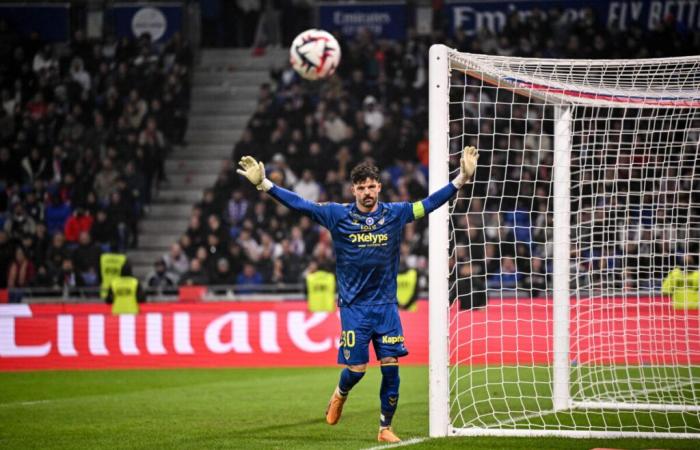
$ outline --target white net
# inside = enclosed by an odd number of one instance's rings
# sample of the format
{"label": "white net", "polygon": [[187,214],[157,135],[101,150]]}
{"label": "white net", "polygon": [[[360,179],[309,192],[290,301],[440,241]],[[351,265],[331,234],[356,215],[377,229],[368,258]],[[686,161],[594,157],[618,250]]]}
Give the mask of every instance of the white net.
{"label": "white net", "polygon": [[[481,151],[474,183],[461,191],[450,206],[449,235],[450,244],[449,379],[450,422],[454,432],[475,429],[532,430],[621,433],[664,433],[700,437],[700,317],[697,309],[700,232],[700,58],[629,61],[584,61],[538,60],[449,53],[449,153],[453,172],[462,147],[473,144]],[[569,313],[565,408],[553,402],[554,322],[553,291],[555,266],[562,268]],[[568,193],[569,216],[557,225],[569,228],[565,257],[555,258],[554,194]],[[567,158],[568,170],[554,168],[555,148]]]}

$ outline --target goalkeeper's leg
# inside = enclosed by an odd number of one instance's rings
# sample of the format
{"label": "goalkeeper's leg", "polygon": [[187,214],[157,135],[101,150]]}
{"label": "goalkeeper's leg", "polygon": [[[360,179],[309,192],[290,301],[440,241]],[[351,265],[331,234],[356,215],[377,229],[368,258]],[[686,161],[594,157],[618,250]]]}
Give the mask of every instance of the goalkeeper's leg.
{"label": "goalkeeper's leg", "polygon": [[399,442],[400,440],[394,433],[391,427],[392,420],[398,404],[400,379],[398,361],[397,357],[385,357],[381,359],[382,381],[380,391],[381,408],[380,421],[380,427],[378,437],[378,441],[383,442]]}
{"label": "goalkeeper's leg", "polygon": [[326,413],[327,424],[334,425],[340,420],[343,406],[351,389],[361,380],[365,373],[367,364],[369,360],[369,344],[372,334],[368,328],[364,310],[360,308],[340,307],[340,314],[342,330],[337,362],[347,367],[341,372],[339,382],[330,399]]}
{"label": "goalkeeper's leg", "polygon": [[326,413],[326,420],[328,424],[333,425],[337,424],[341,417],[343,406],[351,389],[362,379],[366,371],[366,364],[360,365],[349,365],[341,372],[339,382],[330,399]]}

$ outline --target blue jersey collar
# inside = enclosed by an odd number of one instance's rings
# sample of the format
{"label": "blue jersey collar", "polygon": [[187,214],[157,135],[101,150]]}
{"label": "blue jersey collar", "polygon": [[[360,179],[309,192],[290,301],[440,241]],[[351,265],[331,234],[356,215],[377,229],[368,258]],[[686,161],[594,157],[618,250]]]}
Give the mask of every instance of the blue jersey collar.
{"label": "blue jersey collar", "polygon": [[385,214],[385,206],[383,202],[378,202],[378,208],[373,212],[367,213],[363,213],[357,208],[357,204],[353,202],[351,210],[351,214],[358,216],[362,218],[369,217],[376,217]]}

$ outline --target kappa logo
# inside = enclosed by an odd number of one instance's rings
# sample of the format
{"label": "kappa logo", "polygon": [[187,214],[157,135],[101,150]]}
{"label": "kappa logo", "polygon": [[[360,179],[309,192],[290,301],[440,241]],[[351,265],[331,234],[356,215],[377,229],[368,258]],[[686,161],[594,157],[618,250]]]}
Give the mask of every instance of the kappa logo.
{"label": "kappa logo", "polygon": [[403,343],[405,339],[404,338],[403,336],[388,336],[384,335],[386,336],[382,336],[382,343],[385,344],[389,344],[393,345],[399,343]]}

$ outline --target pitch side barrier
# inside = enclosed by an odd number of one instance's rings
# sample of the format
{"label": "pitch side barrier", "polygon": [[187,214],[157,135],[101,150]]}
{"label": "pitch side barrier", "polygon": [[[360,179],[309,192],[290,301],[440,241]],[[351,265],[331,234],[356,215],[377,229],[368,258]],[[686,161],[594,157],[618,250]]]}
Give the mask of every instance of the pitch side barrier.
{"label": "pitch side barrier", "polygon": [[[158,288],[144,288],[148,302],[199,301],[298,301],[306,298],[303,284],[293,284],[233,285],[218,285]],[[66,303],[80,303],[103,302],[99,297],[99,287],[42,288],[33,287],[16,289],[0,289],[0,303],[15,303],[38,304],[59,302]],[[597,289],[579,290],[579,297],[593,299],[611,295],[620,297],[661,296],[660,289],[637,291],[622,288],[601,290]],[[511,298],[525,299],[530,298],[551,298],[551,291],[546,291],[542,296],[532,296],[528,290],[506,290],[488,289],[486,294],[489,301]],[[419,290],[418,299],[428,299],[428,290]]]}
{"label": "pitch side barrier", "polygon": [[[0,370],[149,368],[172,367],[243,367],[332,365],[336,355],[340,329],[338,312],[309,312],[305,301],[297,299],[267,300],[261,294],[234,301],[187,301],[144,303],[138,315],[112,315],[109,304],[82,303],[0,304]],[[472,342],[475,351],[470,358],[450,363],[473,368],[523,364],[545,367],[552,365],[552,301],[545,298],[523,299],[510,297],[491,301],[483,308],[452,312],[463,327],[455,338],[465,342],[471,340],[469,330],[477,330],[480,337]],[[683,345],[700,334],[700,315],[695,311],[675,311],[664,318],[685,323],[684,335],[662,349],[651,341],[639,341],[626,354],[638,364],[659,360],[661,352],[668,361],[679,363]],[[637,335],[643,336],[662,311],[667,300],[662,297],[646,297],[639,307],[622,307],[604,314],[591,314],[587,320],[599,327],[620,324],[634,328]],[[401,311],[401,318],[410,355],[402,361],[406,364],[428,364],[428,301],[419,301],[416,311]],[[519,327],[520,332],[506,339],[496,339],[502,332],[501,323]],[[591,327],[583,327],[581,333],[590,329],[587,339],[594,343],[604,338]],[[580,365],[596,355],[581,354]],[[683,363],[700,364],[700,354],[694,354],[697,358]],[[602,363],[613,364],[620,363],[613,358]],[[488,344],[490,352],[479,351]]]}

